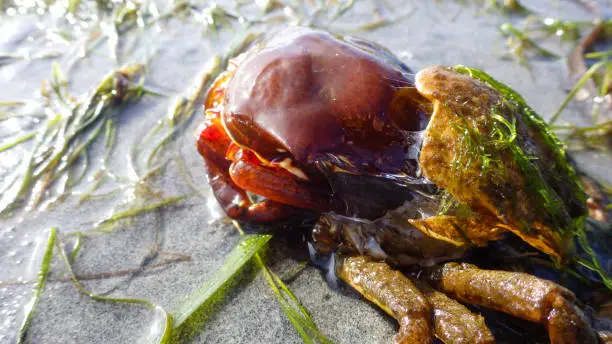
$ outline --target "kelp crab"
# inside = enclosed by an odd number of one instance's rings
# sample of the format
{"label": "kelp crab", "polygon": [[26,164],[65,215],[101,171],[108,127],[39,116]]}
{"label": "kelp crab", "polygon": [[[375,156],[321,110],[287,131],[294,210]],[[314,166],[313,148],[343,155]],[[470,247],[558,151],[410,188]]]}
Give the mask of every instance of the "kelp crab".
{"label": "kelp crab", "polygon": [[[337,276],[400,322],[396,343],[430,343],[434,336],[447,343],[486,343],[495,341],[484,320],[457,301],[478,304],[546,325],[551,343],[597,343],[600,339],[576,304],[572,292],[555,283],[522,273],[482,270],[473,265],[449,262],[471,247],[482,246],[510,231],[527,243],[561,262],[573,251],[572,240],[588,213],[585,192],[556,137],[516,93],[479,71],[463,67],[430,67],[415,74],[380,45],[353,37],[341,37],[308,28],[292,28],[262,41],[234,60],[210,87],[205,104],[205,120],[198,131],[197,148],[205,160],[209,181],[215,197],[230,218],[254,222],[271,222],[296,215],[305,210],[323,214],[312,232],[317,250],[334,250],[343,257]],[[430,266],[417,280],[391,268],[402,265]],[[257,203],[250,196],[259,195]]]}

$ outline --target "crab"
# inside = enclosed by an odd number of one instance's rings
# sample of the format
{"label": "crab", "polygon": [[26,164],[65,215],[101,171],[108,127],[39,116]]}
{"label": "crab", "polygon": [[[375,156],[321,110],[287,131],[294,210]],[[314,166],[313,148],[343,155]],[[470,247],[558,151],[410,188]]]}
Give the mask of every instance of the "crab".
{"label": "crab", "polygon": [[[342,257],[336,275],[398,321],[400,327],[394,343],[431,343],[435,336],[446,343],[488,343],[496,341],[482,318],[461,303],[477,304],[545,325],[552,343],[597,343],[600,339],[575,301],[574,293],[560,285],[525,273],[482,269],[470,264],[452,262],[473,247],[483,246],[510,233],[561,263],[573,253],[572,237],[588,213],[586,193],[556,137],[518,94],[480,71],[461,66],[453,67],[432,66],[415,74],[386,48],[369,41],[308,28],[291,28],[261,41],[233,60],[209,89],[205,103],[205,118],[197,134],[197,149],[204,159],[209,183],[215,197],[229,218],[256,223],[270,223],[309,212],[322,214],[312,233],[317,251],[336,251]],[[418,278],[397,271],[400,266],[428,267]]]}

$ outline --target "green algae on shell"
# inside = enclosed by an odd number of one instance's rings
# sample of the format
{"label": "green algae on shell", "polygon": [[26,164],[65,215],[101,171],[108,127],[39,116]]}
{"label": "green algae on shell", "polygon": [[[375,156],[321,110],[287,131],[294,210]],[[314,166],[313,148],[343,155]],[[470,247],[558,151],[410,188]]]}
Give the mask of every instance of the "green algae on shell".
{"label": "green algae on shell", "polygon": [[[420,158],[421,169],[428,179],[449,192],[460,202],[465,204],[492,228],[500,227],[511,231],[528,243],[551,256],[562,260],[568,258],[573,250],[573,237],[586,214],[586,196],[573,168],[566,156],[564,147],[547,125],[524,101],[517,93],[478,70],[460,66],[450,68],[435,66],[420,71],[416,77],[416,86],[420,93],[434,103],[434,111],[426,132]],[[490,241],[497,238],[492,231]]]}
{"label": "green algae on shell", "polygon": [[[554,160],[552,166],[566,184],[570,191],[569,196],[574,198],[578,204],[585,204],[587,196],[574,168],[567,156],[565,146],[541,117],[530,107],[526,103],[523,97],[506,85],[497,81],[484,72],[480,70],[463,66],[454,66],[453,70],[468,75],[489,85],[500,93],[505,107],[511,109],[514,119],[519,118],[523,120],[532,128],[541,135],[542,141],[553,155]],[[547,211],[551,212],[551,216],[557,219],[563,215],[558,214],[563,211],[560,206],[556,206],[551,202],[556,198],[554,194],[557,190],[552,190],[548,181],[543,178],[536,178],[532,175],[528,183],[535,188],[534,196],[539,197]],[[512,150],[514,157],[526,175],[545,173],[544,169],[536,163],[536,157],[528,156],[528,151],[518,144],[511,141],[509,146]],[[576,232],[575,225],[560,222],[555,230]],[[493,117],[499,119],[501,115]]]}
{"label": "green algae on shell", "polygon": [[[439,107],[446,108],[446,116],[455,122],[447,127],[449,133],[457,137],[452,141],[456,149],[449,152],[451,164],[447,171],[450,175],[443,185],[460,206],[469,206],[492,211],[501,223],[493,224],[510,230],[531,245],[550,255],[557,263],[576,263],[596,272],[607,287],[612,290],[612,280],[599,261],[587,238],[586,220],[587,216],[586,205],[587,195],[571,160],[566,154],[566,148],[540,116],[530,107],[520,95],[506,85],[494,79],[482,71],[464,66],[456,66],[449,69],[434,66],[449,73],[459,73],[475,80],[475,84],[465,80],[454,86],[477,87],[481,93],[449,87],[450,91],[433,92],[430,83],[429,96],[437,100]],[[575,241],[590,260],[573,254]],[[482,109],[489,105],[489,111],[480,115],[472,113]],[[477,185],[472,190],[464,191],[467,185]],[[449,95],[457,96],[451,99]]]}

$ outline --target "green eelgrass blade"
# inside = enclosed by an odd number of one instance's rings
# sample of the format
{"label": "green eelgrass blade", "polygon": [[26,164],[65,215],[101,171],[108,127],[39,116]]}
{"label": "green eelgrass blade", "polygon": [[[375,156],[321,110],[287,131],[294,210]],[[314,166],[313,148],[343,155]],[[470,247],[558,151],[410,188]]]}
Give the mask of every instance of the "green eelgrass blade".
{"label": "green eelgrass blade", "polygon": [[563,110],[567,105],[570,101],[590,78],[603,66],[611,62],[605,61],[600,61],[591,66],[585,73],[570,92],[556,112],[551,118],[548,123],[549,125],[553,125],[560,115]]}
{"label": "green eelgrass blade", "polygon": [[[257,252],[254,257],[254,261],[259,269],[261,268],[268,283],[279,303],[282,310],[285,314],[305,343],[313,343],[317,342],[325,344],[333,344],[317,327],[307,310],[281,279],[272,271],[266,265],[260,255]],[[244,237],[244,232],[236,221],[232,221],[235,227]]]}
{"label": "green eelgrass blade", "polygon": [[605,50],[607,51],[596,52],[586,53],[584,56],[584,58],[591,59],[597,59],[601,58],[612,57],[612,50]]}
{"label": "green eelgrass blade", "polygon": [[56,228],[51,228],[49,234],[47,243],[43,257],[40,270],[39,270],[37,282],[34,289],[34,294],[32,300],[27,306],[26,314],[23,322],[19,329],[17,340],[19,344],[24,342],[29,326],[34,315],[34,311],[39,301],[46,283],[51,262],[53,255],[53,249],[57,236],[57,232]]}
{"label": "green eelgrass blade", "polygon": [[186,96],[177,98],[170,108],[168,116],[168,121],[162,121],[156,126],[152,130],[147,136],[153,136],[165,124],[169,124],[170,129],[166,134],[153,149],[147,160],[147,167],[151,167],[153,161],[160,151],[171,141],[177,136],[178,132],[184,130],[189,123],[196,109],[197,105],[202,103],[207,89],[209,85],[220,72],[223,62],[221,57],[215,55],[206,62],[203,71],[197,75],[189,89]]}
{"label": "green eelgrass blade", "polygon": [[36,142],[33,149],[30,150],[22,161],[17,172],[22,176],[21,180],[16,180],[15,183],[2,192],[0,199],[0,214],[2,214],[13,206],[27,192],[34,182],[33,180],[34,162],[36,158],[36,152],[43,144],[46,137],[60,121],[61,117],[58,115],[48,121],[44,128],[41,135],[36,136]]}
{"label": "green eelgrass blade", "polygon": [[80,0],[68,0],[68,4],[67,11],[68,12],[72,14],[76,14],[81,2]]}
{"label": "green eelgrass blade", "polygon": [[0,146],[0,152],[2,152],[9,149],[14,147],[21,143],[31,139],[38,133],[34,132],[33,132],[20,137],[15,140],[4,145]]}
{"label": "green eelgrass blade", "polygon": [[70,256],[69,259],[70,262],[74,262],[80,250],[82,243],[82,236],[83,236],[81,232],[77,232],[76,235],[76,240]]}
{"label": "green eelgrass blade", "polygon": [[501,33],[507,36],[513,36],[517,38],[524,44],[529,48],[533,49],[533,51],[546,58],[559,58],[559,55],[544,48],[539,45],[533,40],[527,37],[527,35],[508,23],[505,23],[500,26]]}
{"label": "green eelgrass blade", "polygon": [[162,201],[141,207],[127,210],[119,213],[116,213],[105,219],[97,223],[97,226],[105,225],[118,220],[138,215],[142,213],[151,211],[156,209],[179,201],[187,197],[189,195],[182,195],[184,196],[170,197]]}
{"label": "green eelgrass blade", "polygon": [[74,272],[69,258],[66,254],[64,250],[60,247],[59,242],[56,242],[57,248],[61,258],[65,265],[72,281],[75,286],[80,293],[89,297],[97,301],[112,302],[141,305],[148,307],[161,314],[164,320],[163,323],[163,328],[160,328],[161,338],[160,336],[159,344],[169,344],[172,331],[172,317],[161,307],[147,300],[131,298],[118,298],[101,296],[90,292],[86,289],[77,278]]}
{"label": "green eelgrass blade", "polygon": [[0,101],[0,107],[11,106],[17,106],[24,105],[27,103],[23,101]]}
{"label": "green eelgrass blade", "polygon": [[340,2],[338,7],[337,7],[336,11],[332,17],[332,20],[335,20],[339,18],[343,15],[353,7],[355,3],[355,0],[349,0],[344,2]]}
{"label": "green eelgrass blade", "polygon": [[225,258],[223,265],[192,294],[191,294],[173,315],[174,321],[174,328],[180,332],[180,328],[187,325],[198,309],[209,303],[215,294],[234,278],[237,272],[271,239],[271,235],[256,234],[243,237],[242,239]]}
{"label": "green eelgrass blade", "polygon": [[[57,116],[48,118],[46,125],[37,132],[34,148],[29,152],[20,168],[20,180],[14,183],[9,190],[0,196],[0,215],[11,209],[24,205],[24,201],[28,199],[27,208],[35,208],[50,185],[64,174],[70,172],[79,158],[86,154],[88,147],[93,145],[96,138],[106,121],[120,115],[123,105],[140,99],[147,94],[155,94],[143,87],[143,65],[129,65],[113,71],[98,83],[95,88],[77,101],[72,101],[67,92],[67,80],[58,64],[54,64],[51,85],[54,97],[59,104],[52,111],[59,111]],[[38,195],[33,195],[34,189],[38,189]],[[84,140],[82,145],[77,145]]]}
{"label": "green eelgrass blade", "polygon": [[600,277],[605,286],[612,291],[612,279],[606,272],[602,267],[600,263],[596,253],[591,246],[586,232],[584,228],[582,230],[578,231],[577,236],[578,241],[581,247],[587,254],[591,258],[591,262],[581,257],[576,257],[576,262],[584,267],[597,273]]}
{"label": "green eelgrass blade", "polygon": [[255,261],[261,267],[267,281],[276,297],[279,302],[281,308],[298,333],[306,343],[312,343],[317,342],[325,344],[333,343],[319,330],[306,309],[276,274],[269,269],[264,263],[260,256],[256,254]]}

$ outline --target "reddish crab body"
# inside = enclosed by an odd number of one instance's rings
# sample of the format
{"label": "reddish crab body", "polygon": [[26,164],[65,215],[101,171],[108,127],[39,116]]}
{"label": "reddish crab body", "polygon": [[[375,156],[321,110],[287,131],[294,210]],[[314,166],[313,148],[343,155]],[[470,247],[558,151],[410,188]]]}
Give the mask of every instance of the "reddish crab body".
{"label": "reddish crab body", "polygon": [[[381,177],[396,179],[398,184],[424,182],[418,175],[417,152],[418,132],[426,125],[429,103],[415,91],[411,71],[382,47],[354,38],[338,38],[326,32],[297,28],[262,43],[232,61],[229,67],[216,81],[208,95],[206,103],[206,119],[198,139],[198,149],[207,162],[208,174],[215,196],[230,217],[261,222],[277,220],[295,213],[297,208],[364,217],[379,217],[384,211],[398,206],[409,197],[405,189],[382,182]],[[367,202],[362,196],[368,188],[395,189]],[[263,196],[266,200],[257,204],[252,204],[244,190]]]}

